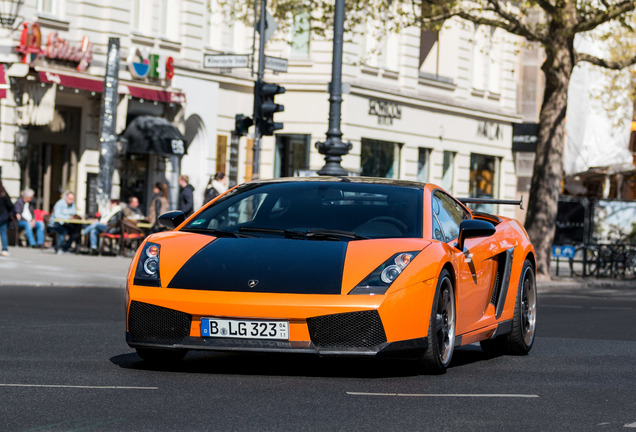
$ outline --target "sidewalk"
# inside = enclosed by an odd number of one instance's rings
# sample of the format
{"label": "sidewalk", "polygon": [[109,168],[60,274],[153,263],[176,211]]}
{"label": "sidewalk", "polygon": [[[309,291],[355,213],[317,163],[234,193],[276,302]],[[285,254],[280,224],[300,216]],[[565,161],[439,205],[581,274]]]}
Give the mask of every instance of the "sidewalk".
{"label": "sidewalk", "polygon": [[9,251],[11,255],[7,257],[0,257],[0,285],[25,285],[48,286],[124,288],[127,272],[132,258],[116,256],[101,256],[77,255],[72,253],[56,255],[52,248],[43,250],[21,247],[10,247]]}
{"label": "sidewalk", "polygon": [[[0,285],[26,285],[51,286],[125,288],[125,281],[131,258],[116,256],[97,256],[69,254],[56,255],[52,249],[43,250],[18,247],[10,248],[11,257],[0,257]],[[562,277],[547,281],[538,281],[538,292],[556,292],[593,291],[603,293],[628,290],[636,294],[636,280],[605,279],[591,278],[566,278]]]}

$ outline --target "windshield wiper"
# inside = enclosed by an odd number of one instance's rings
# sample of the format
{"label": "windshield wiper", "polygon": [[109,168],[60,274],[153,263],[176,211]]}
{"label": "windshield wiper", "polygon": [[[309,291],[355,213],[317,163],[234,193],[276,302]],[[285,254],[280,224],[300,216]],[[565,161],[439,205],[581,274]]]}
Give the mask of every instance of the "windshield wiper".
{"label": "windshield wiper", "polygon": [[359,240],[368,239],[368,237],[361,236],[352,231],[335,230],[323,229],[312,229],[303,234],[308,238],[320,238],[333,239],[331,238],[339,239],[343,238],[348,239]]}
{"label": "windshield wiper", "polygon": [[239,232],[249,232],[279,235],[289,237],[296,237],[310,239],[317,239],[339,240],[344,238],[347,239],[358,240],[367,239],[367,237],[359,236],[354,232],[348,231],[321,229],[313,229],[305,231],[298,231],[274,228],[256,227],[248,227],[244,226],[239,228]]}
{"label": "windshield wiper", "polygon": [[297,236],[304,237],[305,233],[297,231],[283,229],[262,227],[257,227],[241,226],[239,228],[239,232],[261,233],[264,234],[271,234],[287,236]]}
{"label": "windshield wiper", "polygon": [[223,230],[218,229],[196,228],[185,228],[179,231],[189,232],[201,234],[210,235],[217,237],[231,237],[235,238],[250,237],[254,237],[252,236],[244,235],[234,232]]}

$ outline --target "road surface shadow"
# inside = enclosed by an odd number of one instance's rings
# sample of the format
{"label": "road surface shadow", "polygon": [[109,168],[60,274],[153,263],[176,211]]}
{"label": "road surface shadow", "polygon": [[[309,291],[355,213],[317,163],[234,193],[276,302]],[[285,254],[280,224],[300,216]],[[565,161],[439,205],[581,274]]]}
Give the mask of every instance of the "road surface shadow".
{"label": "road surface shadow", "polygon": [[[185,358],[177,363],[167,364],[156,364],[143,361],[135,352],[112,357],[109,361],[124,369],[189,373],[241,375],[328,377],[370,378],[404,377],[427,374],[414,359],[383,358],[361,358],[321,357],[309,354],[245,353],[201,351],[189,351]],[[484,353],[478,346],[467,346],[456,349],[449,369],[459,367],[491,359],[493,355]]]}

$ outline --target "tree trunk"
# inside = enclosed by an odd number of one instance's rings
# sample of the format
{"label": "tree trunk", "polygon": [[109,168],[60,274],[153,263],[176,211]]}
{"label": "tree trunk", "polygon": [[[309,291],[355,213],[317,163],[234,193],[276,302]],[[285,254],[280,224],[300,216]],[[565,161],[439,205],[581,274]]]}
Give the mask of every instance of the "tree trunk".
{"label": "tree trunk", "polygon": [[545,279],[550,278],[550,264],[552,244],[554,239],[558,203],[563,175],[563,153],[565,134],[565,118],[567,103],[568,87],[574,63],[572,39],[564,37],[545,47],[546,51],[546,59],[542,67],[546,80],[545,92],[540,114],[537,147],[525,226],[536,252],[537,270],[538,277]]}

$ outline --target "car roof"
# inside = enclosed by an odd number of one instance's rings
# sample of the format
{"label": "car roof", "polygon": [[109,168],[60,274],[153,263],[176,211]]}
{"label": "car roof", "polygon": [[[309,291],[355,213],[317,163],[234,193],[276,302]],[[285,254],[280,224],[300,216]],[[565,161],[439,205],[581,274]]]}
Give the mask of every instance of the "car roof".
{"label": "car roof", "polygon": [[287,183],[318,182],[336,182],[349,183],[370,184],[385,185],[423,189],[426,185],[426,183],[413,181],[384,178],[349,176],[335,177],[337,176],[315,176],[313,177],[290,177],[273,179],[255,180],[249,182],[246,184],[264,184]]}

